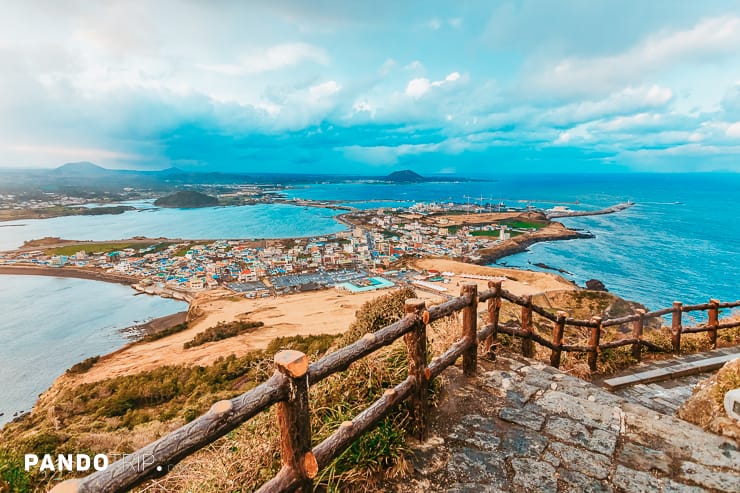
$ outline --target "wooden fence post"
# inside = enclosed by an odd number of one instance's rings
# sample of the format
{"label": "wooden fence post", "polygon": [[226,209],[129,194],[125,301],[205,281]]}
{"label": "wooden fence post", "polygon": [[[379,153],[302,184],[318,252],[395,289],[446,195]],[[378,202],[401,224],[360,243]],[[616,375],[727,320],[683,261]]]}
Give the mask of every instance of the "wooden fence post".
{"label": "wooden fence post", "polygon": [[492,353],[492,349],[497,342],[499,318],[502,301],[501,297],[502,281],[489,281],[488,286],[490,288],[494,291],[494,297],[489,298],[487,306],[489,322],[493,327],[491,334],[484,342],[484,351],[487,355]]}
{"label": "wooden fence post", "polygon": [[274,360],[276,368],[288,378],[288,400],[277,403],[277,415],[281,436],[281,461],[283,465],[292,469],[300,479],[299,489],[306,493],[312,491],[314,478],[318,471],[318,464],[311,450],[311,441],[310,418],[308,395],[308,377],[307,373],[309,362],[307,357],[304,353],[293,350],[284,350],[275,354]]}
{"label": "wooden fence post", "polygon": [[553,327],[552,341],[554,346],[551,352],[550,362],[552,367],[558,368],[560,366],[564,331],[567,313],[563,311],[557,311],[557,319]]}
{"label": "wooden fence post", "polygon": [[710,299],[709,303],[712,305],[708,310],[708,327],[710,327],[709,335],[711,344],[713,348],[717,348],[717,328],[719,316],[719,300],[715,299]]}
{"label": "wooden fence post", "polygon": [[412,417],[414,424],[413,428],[418,439],[422,441],[426,440],[427,436],[428,404],[427,348],[426,324],[424,323],[423,314],[425,307],[425,300],[413,298],[405,300],[405,314],[417,314],[419,320],[411,331],[405,334],[404,338],[407,348],[408,374],[414,377],[415,383],[415,388],[410,398],[410,403],[412,411]]}
{"label": "wooden fence post", "polygon": [[524,334],[522,341],[522,352],[523,356],[530,358],[534,357],[535,353],[534,343],[532,339],[532,299],[531,294],[524,297],[525,302],[521,310],[521,327]]}
{"label": "wooden fence post", "polygon": [[478,300],[477,296],[478,292],[476,283],[467,283],[462,286],[461,293],[462,296],[470,296],[471,300],[470,304],[462,309],[462,317],[463,323],[462,336],[470,342],[470,346],[463,354],[463,371],[466,376],[475,376],[477,369],[477,310]]}
{"label": "wooden fence post", "polygon": [[639,362],[641,359],[641,352],[642,346],[641,342],[643,337],[644,323],[644,314],[646,313],[644,309],[637,309],[636,312],[639,316],[638,320],[633,321],[632,330],[632,337],[638,341],[636,343],[632,344],[631,351],[632,356]]}
{"label": "wooden fence post", "polygon": [[596,326],[591,328],[589,344],[590,350],[588,357],[588,364],[591,371],[597,371],[597,360],[598,356],[602,325],[601,326],[602,320],[600,317],[594,317],[590,320],[596,324]]}
{"label": "wooden fence post", "polygon": [[671,330],[672,349],[674,354],[680,354],[680,349],[682,326],[682,303],[678,301],[674,301],[673,306]]}

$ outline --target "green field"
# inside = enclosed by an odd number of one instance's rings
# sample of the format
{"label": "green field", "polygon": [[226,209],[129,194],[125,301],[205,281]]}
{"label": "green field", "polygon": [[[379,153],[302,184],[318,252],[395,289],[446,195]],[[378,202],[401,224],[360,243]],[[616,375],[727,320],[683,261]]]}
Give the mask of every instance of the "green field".
{"label": "green field", "polygon": [[502,224],[507,226],[511,228],[522,229],[539,229],[545,227],[549,223],[541,222],[534,222],[511,219],[507,220],[498,221],[498,224]]}
{"label": "green field", "polygon": [[472,231],[470,234],[473,236],[478,236],[495,237],[499,237],[499,231],[498,229],[496,230],[482,230]]}
{"label": "green field", "polygon": [[102,243],[84,244],[70,245],[46,250],[46,255],[57,255],[70,256],[75,254],[80,251],[84,251],[88,254],[102,253],[106,253],[123,250],[128,248],[132,248],[137,250],[146,248],[155,245],[153,252],[159,252],[173,243],[167,242],[144,242],[140,243],[126,242],[112,242],[110,243]]}
{"label": "green field", "polygon": [[[471,236],[497,237],[499,237],[499,229],[495,230],[489,231],[484,230],[472,231]],[[518,236],[524,233],[513,231],[509,231],[510,237],[514,237]]]}

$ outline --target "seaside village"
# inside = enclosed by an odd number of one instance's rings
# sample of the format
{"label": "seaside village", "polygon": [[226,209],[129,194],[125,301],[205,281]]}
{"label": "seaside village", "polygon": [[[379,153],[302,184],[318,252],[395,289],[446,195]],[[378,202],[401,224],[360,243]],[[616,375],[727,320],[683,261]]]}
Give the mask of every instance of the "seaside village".
{"label": "seaside village", "polygon": [[44,250],[1,252],[0,265],[32,265],[61,268],[71,267],[126,276],[136,282],[133,287],[144,292],[185,299],[200,290],[224,287],[250,298],[272,296],[332,287],[353,292],[360,292],[390,287],[400,282],[412,282],[422,288],[445,293],[445,278],[434,271],[424,276],[393,267],[401,257],[438,256],[475,259],[476,251],[523,232],[495,224],[459,227],[429,226],[418,221],[404,219],[403,214],[419,217],[440,209],[438,204],[416,204],[410,208],[365,210],[352,213],[356,226],[349,230],[320,237],[262,241],[222,240],[205,243],[191,241],[178,243],[165,242],[113,251],[91,252],[89,247],[70,255],[57,255]]}

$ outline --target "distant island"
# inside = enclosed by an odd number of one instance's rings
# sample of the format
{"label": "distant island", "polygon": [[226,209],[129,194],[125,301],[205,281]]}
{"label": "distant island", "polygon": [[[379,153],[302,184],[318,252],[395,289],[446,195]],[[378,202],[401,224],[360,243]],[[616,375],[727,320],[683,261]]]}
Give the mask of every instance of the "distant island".
{"label": "distant island", "polygon": [[425,177],[411,170],[407,169],[393,172],[377,180],[383,183],[417,183],[440,182],[460,182],[483,181],[490,181],[488,180],[476,180],[462,177],[452,176],[443,176]]}
{"label": "distant island", "polygon": [[415,183],[424,182],[428,181],[428,179],[411,170],[402,170],[400,171],[392,172],[385,177],[385,180],[388,181],[398,183]]}
{"label": "distant island", "polygon": [[167,196],[161,197],[154,202],[154,205],[159,207],[182,208],[190,208],[211,207],[219,205],[219,200],[215,197],[210,196],[196,191],[179,191]]}

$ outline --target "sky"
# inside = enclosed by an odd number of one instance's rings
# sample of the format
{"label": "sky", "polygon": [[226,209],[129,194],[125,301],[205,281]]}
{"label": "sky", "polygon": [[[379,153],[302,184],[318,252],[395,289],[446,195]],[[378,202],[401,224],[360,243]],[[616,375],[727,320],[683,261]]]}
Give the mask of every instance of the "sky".
{"label": "sky", "polygon": [[353,173],[381,174],[408,168],[423,174],[486,175],[509,172],[649,172],[740,171],[740,1],[538,1],[383,1],[294,0],[246,1],[167,0],[143,1],[0,0],[0,168],[52,168],[65,162],[88,160],[109,168],[160,169],[174,166],[191,171]]}

